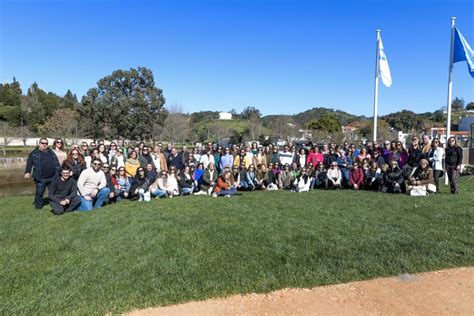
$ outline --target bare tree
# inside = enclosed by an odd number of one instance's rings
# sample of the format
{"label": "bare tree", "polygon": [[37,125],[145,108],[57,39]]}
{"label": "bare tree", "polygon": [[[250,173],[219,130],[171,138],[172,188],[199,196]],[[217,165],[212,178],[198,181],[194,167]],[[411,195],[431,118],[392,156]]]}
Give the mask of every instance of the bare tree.
{"label": "bare tree", "polygon": [[156,129],[160,132],[159,135],[160,139],[169,141],[173,144],[178,141],[184,143],[189,137],[191,129],[190,117],[187,115],[179,113],[169,113],[162,127]]}
{"label": "bare tree", "polygon": [[0,132],[2,141],[1,148],[2,151],[4,156],[6,155],[6,147],[10,144],[14,137],[15,131],[11,125],[8,122],[0,121]]}

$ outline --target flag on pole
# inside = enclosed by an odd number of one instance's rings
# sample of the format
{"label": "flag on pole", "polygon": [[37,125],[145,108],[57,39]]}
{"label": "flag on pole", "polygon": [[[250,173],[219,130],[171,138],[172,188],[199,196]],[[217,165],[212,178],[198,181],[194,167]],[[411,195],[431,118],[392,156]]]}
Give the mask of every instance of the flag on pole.
{"label": "flag on pole", "polygon": [[474,52],[459,30],[455,26],[454,52],[453,50],[453,63],[463,61],[467,61],[468,69],[472,78],[474,78]]}
{"label": "flag on pole", "polygon": [[390,87],[392,83],[392,80],[387,58],[384,52],[384,48],[383,45],[382,40],[383,39],[379,38],[378,46],[379,54],[379,61],[378,59],[379,67],[379,77],[381,78],[382,82],[386,87]]}

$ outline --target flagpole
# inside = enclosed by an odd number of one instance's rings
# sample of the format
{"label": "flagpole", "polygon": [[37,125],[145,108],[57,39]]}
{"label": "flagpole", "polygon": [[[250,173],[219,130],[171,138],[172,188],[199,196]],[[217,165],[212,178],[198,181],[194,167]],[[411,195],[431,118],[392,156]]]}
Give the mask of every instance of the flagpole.
{"label": "flagpole", "polygon": [[376,33],[376,58],[375,77],[375,81],[374,102],[374,112],[373,133],[373,141],[377,141],[377,129],[378,107],[378,98],[379,68],[379,46],[380,34],[381,30],[377,28]]}
{"label": "flagpole", "polygon": [[[450,56],[448,72],[449,74],[448,77],[448,86],[447,109],[447,114],[446,133],[446,137],[444,146],[446,149],[448,139],[451,135],[451,127],[452,93],[452,77],[453,63],[454,47],[455,27],[455,23],[456,17],[451,17],[451,33]],[[445,185],[448,185],[448,178],[446,173],[445,178]]]}

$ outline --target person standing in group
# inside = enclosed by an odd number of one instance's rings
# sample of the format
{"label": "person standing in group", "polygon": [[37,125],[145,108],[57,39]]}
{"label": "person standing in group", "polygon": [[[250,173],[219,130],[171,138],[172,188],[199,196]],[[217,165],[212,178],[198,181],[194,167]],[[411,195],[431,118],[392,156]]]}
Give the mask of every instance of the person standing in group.
{"label": "person standing in group", "polygon": [[39,141],[39,145],[29,154],[26,165],[24,177],[27,179],[32,177],[36,185],[35,197],[34,204],[36,209],[42,209],[43,205],[43,197],[46,186],[50,189],[55,176],[59,173],[60,165],[57,157],[53,150],[48,147],[48,140],[42,137]]}
{"label": "person standing in group", "polygon": [[432,141],[432,147],[429,153],[428,154],[428,159],[430,163],[433,170],[433,176],[436,188],[436,193],[439,193],[439,178],[441,178],[443,174],[443,163],[442,163],[444,156],[444,150],[442,147],[438,138],[434,138]]}
{"label": "person standing in group", "polygon": [[71,175],[72,170],[67,167],[62,167],[59,177],[56,177],[51,186],[48,190],[48,196],[50,201],[50,205],[54,214],[58,215],[75,210],[81,203],[80,198],[77,194],[77,186],[76,182]]}
{"label": "person standing in group", "polygon": [[56,138],[53,143],[52,149],[54,153],[55,153],[58,159],[60,166],[67,158],[67,154],[64,149],[64,143],[62,139],[60,138]]}
{"label": "person standing in group", "polygon": [[449,181],[451,192],[453,194],[458,194],[458,179],[460,175],[462,161],[463,159],[463,152],[461,147],[457,143],[455,137],[449,137],[446,149],[446,157],[445,159],[446,171]]}
{"label": "person standing in group", "polygon": [[[110,192],[109,188],[107,187],[107,183],[105,173],[101,169],[102,161],[98,158],[96,158],[91,161],[91,167],[83,171],[80,175],[77,183],[78,191],[80,195],[81,205],[79,210],[86,211],[91,211],[93,207],[98,208],[102,207],[102,204],[108,199]],[[95,204],[93,205],[94,200]]]}

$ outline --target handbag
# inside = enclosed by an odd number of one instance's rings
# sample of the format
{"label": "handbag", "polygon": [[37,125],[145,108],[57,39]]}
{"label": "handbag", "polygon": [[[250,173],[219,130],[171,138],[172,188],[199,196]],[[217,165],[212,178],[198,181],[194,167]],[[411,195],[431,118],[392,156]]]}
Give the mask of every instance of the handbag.
{"label": "handbag", "polygon": [[427,196],[428,194],[424,186],[413,186],[409,192],[410,192],[410,196]]}
{"label": "handbag", "polygon": [[436,191],[436,187],[435,185],[430,183],[430,184],[427,185],[427,191],[430,193],[436,193],[437,189]]}

